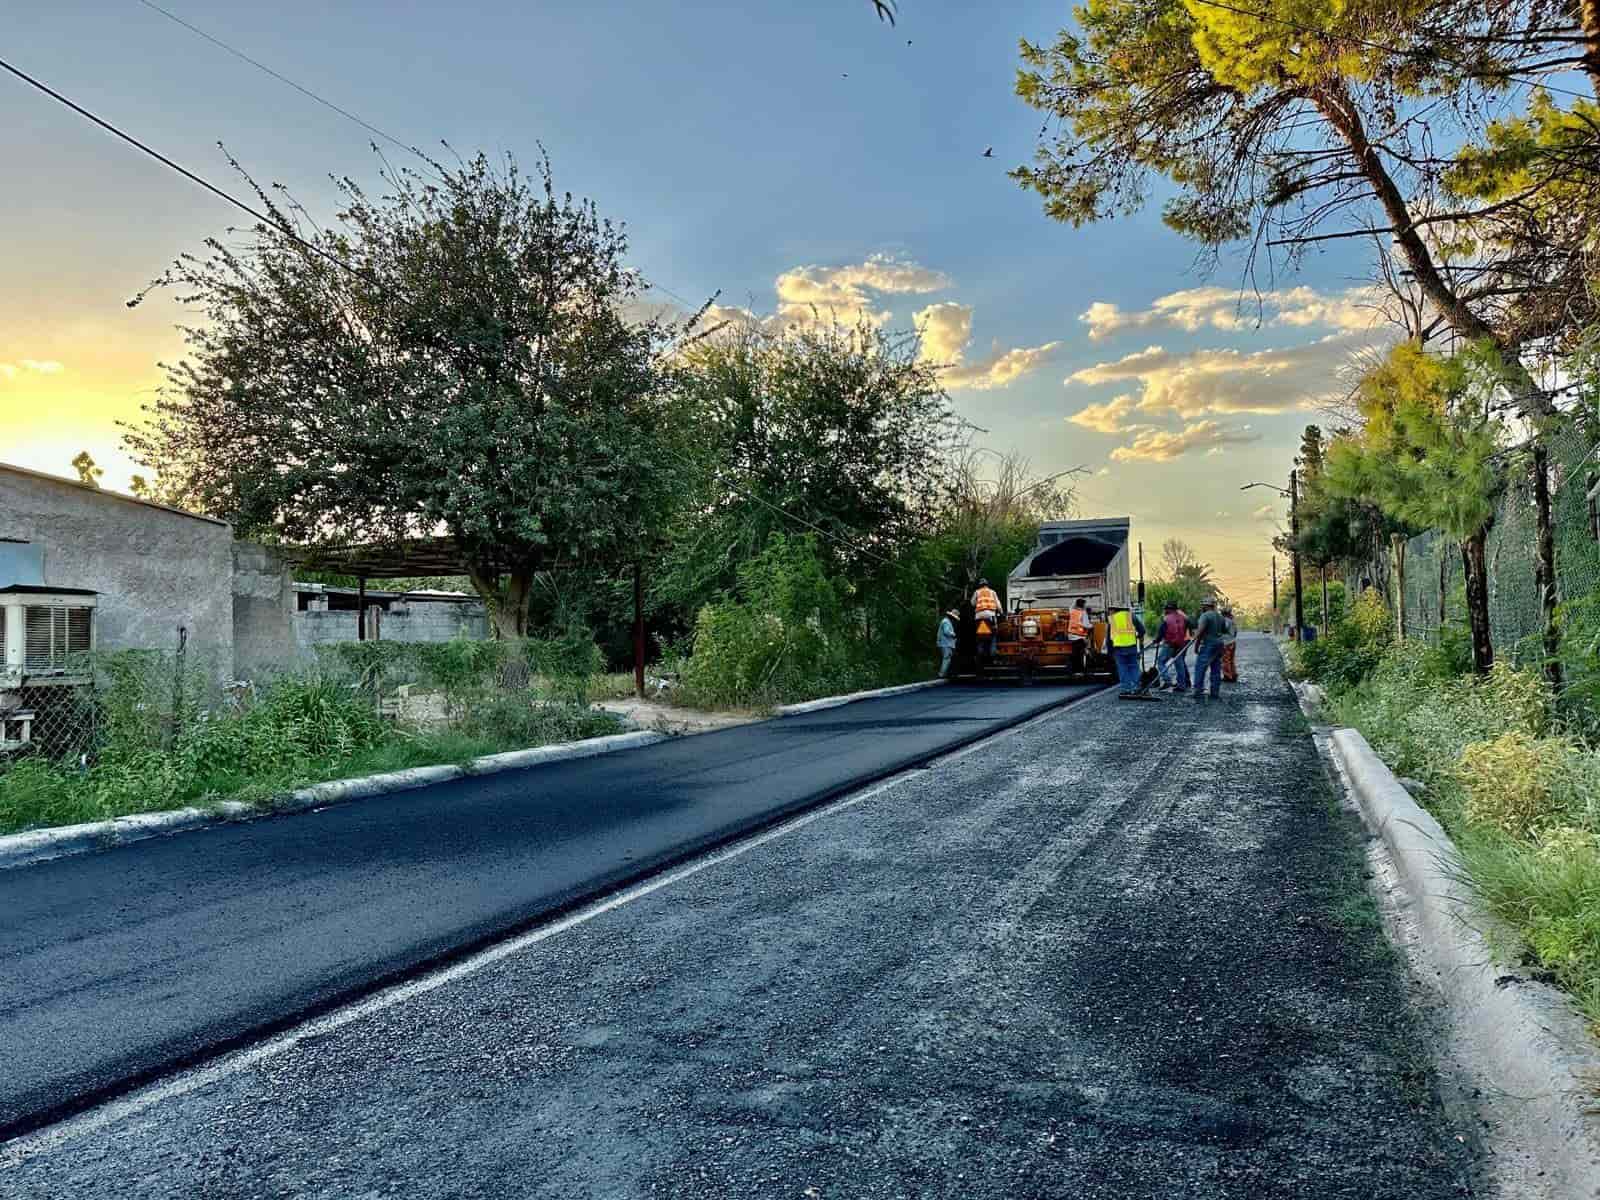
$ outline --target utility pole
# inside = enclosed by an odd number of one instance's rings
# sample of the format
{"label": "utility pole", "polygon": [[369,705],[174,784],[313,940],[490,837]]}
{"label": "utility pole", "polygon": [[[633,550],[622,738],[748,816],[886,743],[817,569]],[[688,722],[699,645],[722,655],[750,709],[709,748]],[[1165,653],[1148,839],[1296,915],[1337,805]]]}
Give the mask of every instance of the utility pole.
{"label": "utility pole", "polygon": [[1301,556],[1298,547],[1298,468],[1292,470],[1289,479],[1290,514],[1291,526],[1291,545],[1294,597],[1293,611],[1294,623],[1293,639],[1299,641],[1304,628]]}
{"label": "utility pole", "polygon": [[1279,635],[1281,631],[1279,612],[1278,578],[1277,573],[1276,554],[1272,558],[1272,632],[1275,637]]}

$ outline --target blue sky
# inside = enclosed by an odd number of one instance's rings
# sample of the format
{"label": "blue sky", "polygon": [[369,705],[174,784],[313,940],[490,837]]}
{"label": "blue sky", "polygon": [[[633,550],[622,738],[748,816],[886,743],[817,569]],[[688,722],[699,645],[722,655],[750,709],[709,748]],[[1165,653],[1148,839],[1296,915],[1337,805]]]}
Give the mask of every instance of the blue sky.
{"label": "blue sky", "polygon": [[[1360,337],[1348,306],[1332,308],[1362,264],[1338,249],[1275,286],[1315,289],[1278,297],[1262,327],[1236,317],[1237,262],[1197,275],[1194,248],[1163,229],[1154,211],[1082,231],[1055,224],[1003,172],[1029,158],[1041,120],[1012,95],[1019,36],[1046,41],[1070,16],[1065,3],[972,4],[963,0],[903,0],[898,28],[879,23],[866,0],[684,0],[277,3],[162,0],[166,7],[404,140],[534,156],[541,141],[553,158],[558,182],[628,223],[636,264],[674,294],[771,312],[780,276],[810,267],[813,283],[877,277],[864,264],[915,266],[918,291],[856,289],[897,327],[938,303],[971,325],[963,361],[975,373],[1005,350],[1046,350],[1006,387],[954,389],[957,404],[999,450],[1024,449],[1040,471],[1086,465],[1084,513],[1132,512],[1149,555],[1172,533],[1195,543],[1237,597],[1263,593],[1272,524],[1250,514],[1271,495],[1237,492],[1241,481],[1283,478],[1310,396]],[[0,459],[57,470],[86,445],[120,487],[130,470],[114,431],[159,380],[155,360],[180,353],[177,305],[167,297],[130,311],[122,302],[175,256],[236,221],[222,204],[10,78],[0,78],[0,162],[6,163],[6,221],[0,225]],[[372,179],[369,134],[133,0],[85,0],[9,11],[5,57],[210,178],[234,188],[216,142],[223,142],[261,179],[286,183],[313,211],[330,212],[330,171]],[[1159,345],[1146,373],[1105,365]],[[1213,290],[1153,308],[1159,297],[1205,286]],[[1086,424],[1070,416],[1126,396]],[[1169,441],[1204,423],[1190,450]]]}

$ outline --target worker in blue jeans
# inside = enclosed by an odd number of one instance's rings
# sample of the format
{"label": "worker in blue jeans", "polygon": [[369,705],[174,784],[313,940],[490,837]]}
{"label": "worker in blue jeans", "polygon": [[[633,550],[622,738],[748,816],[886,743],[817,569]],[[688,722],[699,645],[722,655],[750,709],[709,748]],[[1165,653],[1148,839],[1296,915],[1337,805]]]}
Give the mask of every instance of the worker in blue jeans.
{"label": "worker in blue jeans", "polygon": [[1226,624],[1217,607],[1215,599],[1207,599],[1203,603],[1194,638],[1196,665],[1194,681],[1194,695],[1196,700],[1204,699],[1207,691],[1207,679],[1209,673],[1209,699],[1220,700],[1223,649]]}
{"label": "worker in blue jeans", "polygon": [[1120,698],[1133,700],[1151,698],[1140,691],[1139,683],[1141,671],[1139,647],[1146,634],[1142,620],[1126,606],[1113,606],[1109,611],[1108,634],[1120,683]]}

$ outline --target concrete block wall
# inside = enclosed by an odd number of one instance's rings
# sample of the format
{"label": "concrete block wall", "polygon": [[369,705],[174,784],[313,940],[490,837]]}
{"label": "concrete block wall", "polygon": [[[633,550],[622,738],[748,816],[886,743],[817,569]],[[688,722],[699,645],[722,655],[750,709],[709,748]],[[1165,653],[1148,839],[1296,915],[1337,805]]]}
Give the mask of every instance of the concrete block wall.
{"label": "concrete block wall", "polygon": [[[481,603],[427,602],[410,602],[403,611],[384,612],[378,619],[377,635],[383,641],[439,643],[457,638],[485,639],[488,635],[487,615]],[[302,651],[312,651],[315,646],[357,640],[357,612],[350,610],[307,610],[293,613],[294,637]]]}
{"label": "concrete block wall", "polygon": [[307,664],[313,657],[298,638],[294,622],[296,603],[289,567],[272,548],[244,542],[233,543],[232,593],[235,672],[243,679]]}
{"label": "concrete block wall", "polygon": [[187,630],[189,652],[225,679],[233,673],[232,532],[227,523],[181,513],[85,485],[0,465],[0,538],[12,538],[43,546],[45,584],[97,590],[96,637],[100,649],[175,650],[180,625]]}

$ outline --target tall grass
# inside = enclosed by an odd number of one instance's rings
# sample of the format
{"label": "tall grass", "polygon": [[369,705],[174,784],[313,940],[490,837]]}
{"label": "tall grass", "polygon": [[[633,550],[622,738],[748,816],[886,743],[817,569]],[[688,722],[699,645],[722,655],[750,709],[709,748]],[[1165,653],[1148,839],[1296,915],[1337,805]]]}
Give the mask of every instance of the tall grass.
{"label": "tall grass", "polygon": [[[17,757],[0,767],[0,833],[229,800],[257,802],[310,783],[418,766],[463,762],[479,755],[611,733],[619,727],[613,716],[587,708],[589,658],[580,650],[481,643],[419,648],[397,643],[374,643],[326,656],[319,669],[284,675],[256,690],[225,695],[199,678],[175,687],[173,663],[158,656],[118,654],[97,665],[92,727],[79,753]],[[381,715],[381,699],[392,693],[399,676],[446,694],[448,720],[411,728]]]}
{"label": "tall grass", "polygon": [[1545,975],[1571,993],[1585,1015],[1600,1032],[1600,754],[1560,708],[1536,673],[1499,664],[1487,678],[1457,676],[1438,650],[1409,641],[1389,648],[1361,681],[1332,690],[1329,707],[1334,720],[1358,728],[1391,767],[1428,784],[1422,801],[1452,836],[1460,855],[1460,870],[1485,909],[1519,937],[1523,965]]}

